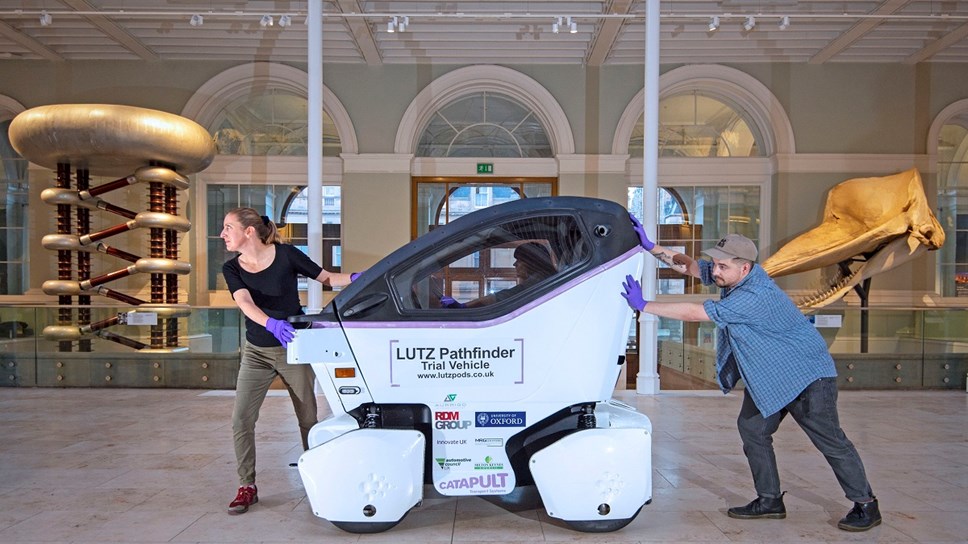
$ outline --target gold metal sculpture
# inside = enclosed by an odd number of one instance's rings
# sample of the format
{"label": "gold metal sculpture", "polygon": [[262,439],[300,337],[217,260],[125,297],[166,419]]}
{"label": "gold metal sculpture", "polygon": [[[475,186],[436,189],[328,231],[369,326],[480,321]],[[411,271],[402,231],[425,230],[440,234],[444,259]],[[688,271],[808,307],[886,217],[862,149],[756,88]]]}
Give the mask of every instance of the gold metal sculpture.
{"label": "gold metal sculpture", "polygon": [[[71,351],[76,340],[80,351],[90,351],[90,334],[140,350],[178,351],[178,318],[188,316],[188,306],[178,303],[178,277],[189,273],[192,265],[178,260],[178,234],[191,230],[190,221],[178,215],[177,191],[189,188],[188,175],[205,169],[215,157],[215,144],[206,130],[195,122],[173,114],[129,106],[89,104],[39,106],[21,113],[10,123],[9,138],[15,150],[30,161],[57,171],[55,187],[43,190],[41,200],[56,207],[57,233],[42,237],[43,247],[57,252],[58,279],[43,282],[44,293],[59,296],[58,324],[44,328],[45,338],[58,341],[61,351]],[[106,331],[109,326],[128,323],[130,314],[122,314],[91,324],[90,294],[105,296],[138,307],[135,313],[150,314],[157,319],[151,327],[150,345]],[[138,184],[147,185],[149,210],[137,212],[106,202],[100,196]],[[105,244],[102,240],[135,229],[149,229],[147,258]],[[150,300],[146,301],[105,287],[106,283],[138,273],[149,273]],[[91,277],[91,252],[100,252],[132,263],[126,267]],[[92,233],[90,211],[100,210],[125,218],[123,222]],[[91,188],[90,176],[117,176],[121,178]]]}
{"label": "gold metal sculpture", "polygon": [[[847,180],[834,187],[828,194],[821,224],[788,242],[762,264],[766,272],[775,277],[832,266],[836,267],[827,284],[814,294],[798,302],[800,308],[811,309],[821,308],[835,301],[866,279],[914,259],[928,251],[940,249],[945,239],[945,233],[929,206],[918,170],[913,169],[893,175]],[[855,269],[850,266],[859,263]]]}

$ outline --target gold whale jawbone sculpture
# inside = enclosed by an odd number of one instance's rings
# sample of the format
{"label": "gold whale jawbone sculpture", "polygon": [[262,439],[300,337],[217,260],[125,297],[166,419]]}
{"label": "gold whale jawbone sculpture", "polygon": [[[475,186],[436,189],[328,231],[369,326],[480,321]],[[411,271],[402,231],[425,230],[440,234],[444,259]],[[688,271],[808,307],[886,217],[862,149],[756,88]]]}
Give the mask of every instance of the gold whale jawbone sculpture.
{"label": "gold whale jawbone sculpture", "polygon": [[801,307],[818,308],[834,302],[863,280],[896,267],[919,256],[927,251],[941,248],[946,234],[928,204],[919,173],[915,168],[898,174],[880,177],[850,179],[834,187],[828,194],[821,224],[791,240],[765,261],[762,266],[768,274],[774,277],[849,263],[855,258],[865,259],[860,267],[846,276],[838,272],[832,283],[800,303]]}
{"label": "gold whale jawbone sculpture", "polygon": [[87,168],[93,176],[125,176],[152,162],[161,163],[184,175],[188,175],[204,170],[214,160],[216,149],[213,138],[206,129],[189,119],[174,114],[132,106],[97,104],[61,104],[35,107],[25,111],[14,118],[8,130],[11,143],[20,155],[37,164],[55,170],[60,163],[68,163],[75,168]]}

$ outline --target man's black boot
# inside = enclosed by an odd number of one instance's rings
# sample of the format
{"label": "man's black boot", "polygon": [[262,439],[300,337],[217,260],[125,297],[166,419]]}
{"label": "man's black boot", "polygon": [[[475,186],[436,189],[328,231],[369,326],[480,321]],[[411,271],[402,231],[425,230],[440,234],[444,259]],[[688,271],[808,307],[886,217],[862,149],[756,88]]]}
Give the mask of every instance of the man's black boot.
{"label": "man's black boot", "polygon": [[842,519],[838,522],[838,528],[846,531],[859,532],[868,530],[880,524],[882,519],[879,509],[878,502],[875,497],[872,501],[864,503],[855,502],[851,511]]}
{"label": "man's black boot", "polygon": [[783,519],[787,516],[782,496],[774,498],[759,497],[745,506],[729,508],[727,514],[729,517],[739,519]]}

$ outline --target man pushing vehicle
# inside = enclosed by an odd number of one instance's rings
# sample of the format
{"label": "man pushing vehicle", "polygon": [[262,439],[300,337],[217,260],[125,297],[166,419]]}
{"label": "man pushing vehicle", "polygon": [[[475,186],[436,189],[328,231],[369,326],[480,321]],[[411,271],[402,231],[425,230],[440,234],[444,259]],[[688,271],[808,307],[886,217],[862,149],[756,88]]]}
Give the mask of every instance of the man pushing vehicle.
{"label": "man pushing vehicle", "polygon": [[740,234],[729,234],[703,253],[712,259],[699,261],[653,243],[640,223],[632,216],[633,227],[646,251],[678,272],[698,278],[706,285],[715,283],[721,290],[720,301],[707,300],[702,303],[665,303],[644,300],[639,282],[630,275],[626,277],[623,295],[631,308],[640,312],[683,321],[712,321],[718,326],[716,379],[725,394],[742,378],[745,383],[744,399],[737,423],[758,497],[745,506],[729,508],[727,516],[738,519],[786,518],[772,438],[786,414],[790,414],[828,461],[848,499],[855,505],[837,525],[845,531],[865,531],[881,524],[881,515],[859,455],[839,425],[835,364],[820,334],[789,298],[756,262],[758,252],[755,243]]}

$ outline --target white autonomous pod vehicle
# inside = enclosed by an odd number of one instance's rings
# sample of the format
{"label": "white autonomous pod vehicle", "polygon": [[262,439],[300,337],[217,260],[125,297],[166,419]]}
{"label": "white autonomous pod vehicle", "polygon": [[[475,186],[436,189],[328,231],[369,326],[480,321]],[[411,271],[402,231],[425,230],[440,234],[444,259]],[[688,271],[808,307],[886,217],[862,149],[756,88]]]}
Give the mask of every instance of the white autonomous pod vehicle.
{"label": "white autonomous pod vehicle", "polygon": [[583,532],[613,531],[626,526],[651,499],[651,422],[646,416],[610,398],[623,365],[627,337],[633,314],[620,294],[625,275],[641,276],[643,255],[626,210],[613,202],[579,197],[526,198],[474,212],[440,226],[381,260],[345,289],[319,314],[291,318],[298,328],[288,352],[289,364],[311,364],[334,414],[313,427],[298,466],[313,513],[354,534],[391,529],[423,499],[425,484],[445,496],[508,496],[523,486],[535,486],[548,514]]}

